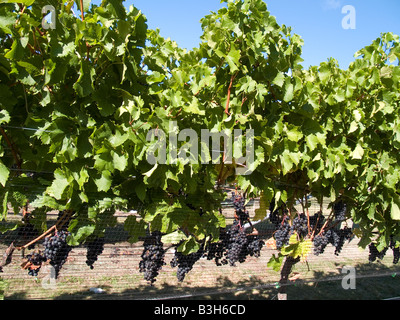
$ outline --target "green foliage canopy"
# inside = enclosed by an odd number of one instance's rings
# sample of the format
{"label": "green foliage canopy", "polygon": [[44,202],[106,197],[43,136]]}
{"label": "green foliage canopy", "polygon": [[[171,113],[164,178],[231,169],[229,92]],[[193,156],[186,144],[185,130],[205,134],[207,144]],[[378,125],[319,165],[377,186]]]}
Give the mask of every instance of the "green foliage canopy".
{"label": "green foliage canopy", "polygon": [[[362,247],[375,240],[381,249],[387,246],[391,236],[400,241],[399,157],[400,141],[399,36],[387,32],[359,52],[347,71],[340,69],[334,58],[305,70],[301,65],[303,40],[288,27],[278,25],[262,0],[225,0],[226,6],[202,19],[203,34],[199,46],[191,51],[182,50],[172,41],[161,37],[158,30],[148,30],[145,15],[133,6],[126,10],[120,0],[104,0],[99,7],[85,2],[81,18],[72,11],[73,1],[37,1],[0,3],[0,123],[2,132],[0,150],[1,217],[6,220],[8,202],[17,210],[28,201],[34,208],[35,225],[45,227],[45,212],[52,209],[74,211],[71,242],[80,243],[93,233],[101,234],[106,228],[115,224],[114,211],[139,208],[139,216],[130,216],[125,225],[135,242],[144,234],[147,227],[164,232],[166,241],[177,242],[184,240],[182,251],[196,251],[198,241],[210,236],[217,240],[219,228],[226,225],[218,210],[225,193],[220,186],[223,182],[234,183],[250,197],[262,196],[262,208],[274,198],[279,202],[291,203],[311,194],[321,201],[326,196],[333,202],[342,197],[350,204],[352,221],[357,225]],[[202,129],[232,134],[236,130],[254,130],[254,159],[251,175],[235,175],[236,163],[205,164],[197,158],[197,163],[170,162],[152,165],[145,158],[156,142],[147,140],[149,130],[160,130],[172,135],[170,121],[175,121],[180,131],[189,128],[200,134]],[[52,4],[57,12],[55,29],[43,30],[41,7]],[[266,217],[266,209],[256,216]]]}

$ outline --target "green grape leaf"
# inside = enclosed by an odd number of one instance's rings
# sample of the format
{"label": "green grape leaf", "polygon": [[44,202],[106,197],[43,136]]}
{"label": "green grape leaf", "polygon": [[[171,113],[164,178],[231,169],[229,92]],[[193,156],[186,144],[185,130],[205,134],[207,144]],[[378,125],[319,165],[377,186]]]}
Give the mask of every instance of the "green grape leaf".
{"label": "green grape leaf", "polygon": [[178,230],[178,231],[162,236],[162,240],[161,241],[165,244],[178,244],[185,240],[189,239],[188,238],[182,231]]}
{"label": "green grape leaf", "polygon": [[391,218],[396,221],[400,221],[400,208],[398,204],[394,200],[391,205]]}
{"label": "green grape leaf", "polygon": [[70,184],[71,181],[65,176],[62,170],[58,169],[57,169],[54,174],[55,179],[53,181],[51,185],[47,189],[47,193],[51,196],[58,200],[61,200],[66,189]]}
{"label": "green grape leaf", "polygon": [[4,188],[5,187],[9,176],[10,175],[10,171],[0,160],[0,184],[2,184]]}
{"label": "green grape leaf", "polygon": [[129,240],[130,243],[135,243],[139,241],[141,237],[145,237],[146,235],[147,225],[144,220],[139,220],[137,217],[132,215],[127,218],[124,223],[124,230],[127,231],[130,237]]}
{"label": "green grape leaf", "polygon": [[278,272],[281,270],[283,262],[284,262],[285,256],[281,255],[275,256],[277,255],[273,254],[268,263],[267,266],[271,268],[275,271]]}

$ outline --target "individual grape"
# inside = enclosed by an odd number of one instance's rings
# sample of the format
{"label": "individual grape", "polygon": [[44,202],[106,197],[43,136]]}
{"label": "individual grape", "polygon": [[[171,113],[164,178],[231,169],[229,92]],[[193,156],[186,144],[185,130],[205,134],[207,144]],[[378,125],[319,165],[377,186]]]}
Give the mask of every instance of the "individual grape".
{"label": "individual grape", "polygon": [[156,281],[156,277],[158,276],[159,272],[165,264],[164,257],[165,259],[165,251],[161,239],[162,235],[160,231],[156,231],[146,238],[143,245],[144,247],[139,265],[140,272],[144,273],[144,279],[152,285]]}
{"label": "individual grape", "polygon": [[37,269],[33,269],[29,268],[28,271],[28,275],[32,276],[33,277],[37,277],[39,272],[39,270]]}
{"label": "individual grape", "polygon": [[54,267],[55,271],[56,278],[57,278],[62,267],[65,263],[69,254],[72,249],[72,247],[68,245],[67,240],[69,233],[68,231],[62,231],[57,231],[55,235],[51,237],[46,238],[44,242],[44,256],[46,260],[50,260],[50,264]]}
{"label": "individual grape", "polygon": [[96,238],[93,240],[87,243],[87,248],[86,259],[87,257],[86,264],[91,268],[89,269],[94,269],[94,263],[98,260],[98,256],[99,256],[103,253],[104,249],[105,240],[104,237],[99,237],[101,238]]}

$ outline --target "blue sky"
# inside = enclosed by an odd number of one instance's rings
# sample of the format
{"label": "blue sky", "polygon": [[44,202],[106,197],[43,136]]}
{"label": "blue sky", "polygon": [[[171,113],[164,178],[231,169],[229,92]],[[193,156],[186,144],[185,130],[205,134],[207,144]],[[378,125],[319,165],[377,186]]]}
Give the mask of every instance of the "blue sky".
{"label": "blue sky", "polygon": [[[293,32],[301,36],[305,42],[303,49],[303,66],[307,68],[311,65],[317,65],[331,57],[338,60],[341,68],[347,68],[350,62],[354,60],[354,55],[356,51],[370,44],[384,32],[390,31],[400,35],[400,0],[269,0],[265,0],[269,11],[276,17],[279,24],[284,24],[293,28]],[[212,11],[216,11],[224,5],[218,0],[204,0],[200,1],[188,0],[128,0],[124,2],[127,7],[133,5],[142,11],[148,18],[148,24],[150,28],[160,28],[162,36],[169,37],[182,47],[190,49],[199,45],[202,32],[201,28],[200,19]],[[346,5],[352,5],[356,11],[356,30],[346,30],[342,28],[342,21],[346,14],[342,14],[342,8]]]}

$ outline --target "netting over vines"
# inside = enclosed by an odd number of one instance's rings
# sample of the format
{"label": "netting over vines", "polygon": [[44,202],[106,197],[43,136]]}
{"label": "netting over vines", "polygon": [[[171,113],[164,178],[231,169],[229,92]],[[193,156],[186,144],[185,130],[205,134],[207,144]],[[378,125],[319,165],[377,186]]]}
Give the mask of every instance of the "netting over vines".
{"label": "netting over vines", "polygon": [[[186,257],[176,251],[178,245],[162,244],[161,237],[156,232],[133,244],[129,243],[129,234],[124,228],[124,223],[128,217],[139,215],[135,212],[115,212],[117,223],[115,227],[106,229],[104,237],[90,240],[86,244],[74,246],[65,250],[67,257],[60,272],[56,275],[57,268],[51,263],[35,258],[35,254],[46,256],[47,244],[53,237],[40,241],[25,251],[25,256],[17,252],[13,254],[13,261],[4,268],[2,276],[6,284],[4,293],[7,299],[135,299],[140,300],[189,299],[276,299],[282,287],[289,292],[289,299],[363,299],[390,298],[398,295],[398,279],[399,267],[395,259],[398,255],[390,247],[379,257],[374,256],[374,250],[358,248],[358,239],[354,236],[345,239],[339,247],[336,241],[329,242],[321,254],[315,242],[306,258],[294,266],[288,277],[288,282],[281,287],[281,275],[269,264],[279,252],[275,239],[280,238],[277,230],[281,230],[281,219],[277,220],[278,212],[269,212],[266,219],[257,221],[253,219],[260,208],[260,203],[258,199],[248,202],[246,209],[252,222],[252,228],[248,222],[243,224],[244,232],[253,240],[255,231],[262,244],[258,255],[242,252],[233,266],[230,259],[234,254],[227,254],[228,245],[222,246],[221,241],[210,248],[205,246]],[[1,248],[5,251],[8,243],[28,243],[30,239],[37,238],[39,232],[31,233],[33,228],[26,226],[5,234],[1,238]],[[237,233],[234,201],[230,198],[222,204],[222,215],[227,219],[227,230],[233,229],[233,234]],[[352,295],[342,287],[342,282],[347,273],[343,273],[344,268],[356,268],[357,284],[356,296]],[[320,206],[314,198],[308,198],[309,212],[312,216],[320,215]],[[48,213],[49,226],[55,225],[60,214],[55,211]],[[330,211],[324,204],[323,216],[328,218]],[[20,220],[20,215],[10,215],[10,221]],[[301,212],[301,203],[297,203],[293,208]],[[162,263],[152,263],[152,258]],[[345,229],[334,226],[336,230]],[[348,228],[352,225],[344,223]]]}
{"label": "netting over vines", "polygon": [[[95,293],[99,286],[115,296],[142,298],[183,297],[225,292],[235,294],[272,288],[282,295],[296,280],[316,279],[319,271],[333,277],[347,264],[359,267],[358,276],[367,275],[374,267],[360,267],[367,262],[385,261],[384,272],[394,274],[399,260],[400,232],[399,154],[400,37],[388,32],[358,52],[355,60],[347,70],[340,69],[334,58],[305,70],[301,65],[302,39],[288,27],[278,25],[262,0],[227,0],[219,11],[204,17],[201,22],[204,33],[198,47],[188,51],[161,37],[158,30],[149,30],[143,12],[132,6],[127,11],[120,0],[104,0],[98,7],[81,0],[79,17],[73,10],[74,1],[27,0],[0,4],[0,205],[3,259],[0,265],[6,296],[39,297]],[[44,27],[41,8],[51,5],[55,19],[50,28]],[[33,286],[26,286],[29,275]]]}

